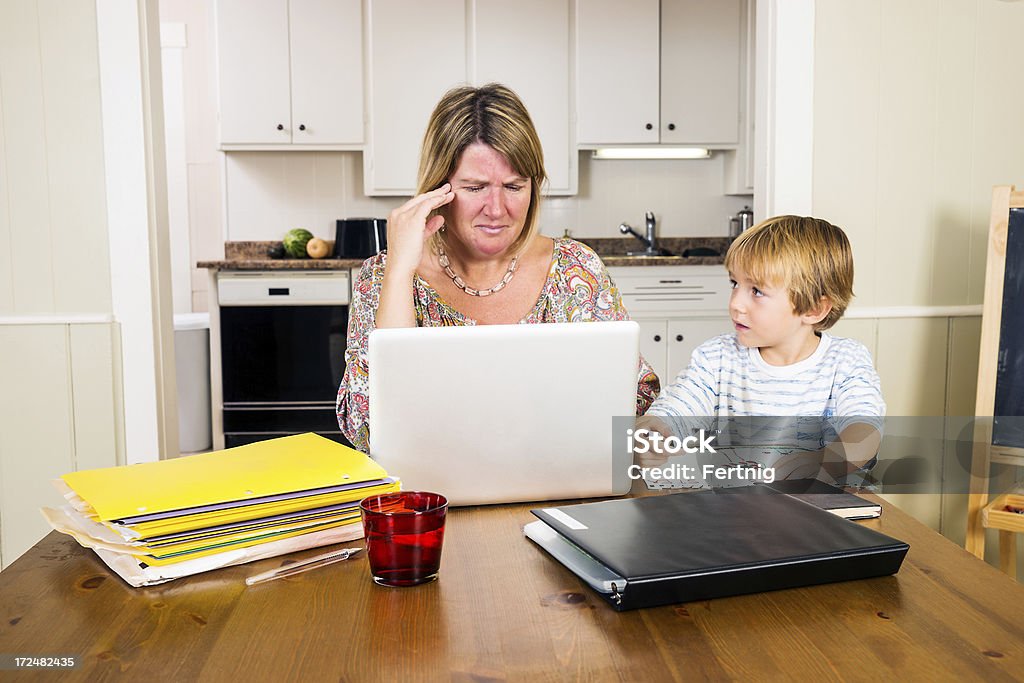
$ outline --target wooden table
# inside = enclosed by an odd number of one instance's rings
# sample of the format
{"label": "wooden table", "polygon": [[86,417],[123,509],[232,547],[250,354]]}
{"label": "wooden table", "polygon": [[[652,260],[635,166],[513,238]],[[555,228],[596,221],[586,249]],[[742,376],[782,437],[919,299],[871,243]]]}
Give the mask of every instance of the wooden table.
{"label": "wooden table", "polygon": [[521,527],[533,519],[526,504],[453,510],[449,518],[440,578],[436,583],[405,589],[383,588],[371,583],[365,556],[247,589],[244,577],[282,564],[280,557],[143,589],[131,589],[70,538],[53,532],[0,574],[0,653],[23,655],[78,655],[80,667],[61,673],[0,671],[3,680],[36,677],[56,680],[211,681],[578,680],[804,679],[809,680],[1024,680],[1024,588],[888,504],[881,519],[865,523],[910,544],[910,553],[896,576],[618,613],[601,602],[575,577],[521,535]]}

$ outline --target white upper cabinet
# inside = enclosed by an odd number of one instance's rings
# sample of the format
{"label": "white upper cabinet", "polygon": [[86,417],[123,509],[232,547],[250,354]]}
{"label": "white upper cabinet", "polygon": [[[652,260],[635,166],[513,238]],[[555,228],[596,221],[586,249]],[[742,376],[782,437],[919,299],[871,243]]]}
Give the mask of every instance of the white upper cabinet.
{"label": "white upper cabinet", "polygon": [[743,89],[741,94],[739,142],[735,150],[726,152],[724,157],[725,187],[725,194],[753,195],[754,191],[754,132],[755,95],[756,75],[755,71],[756,37],[756,8],[754,2],[747,2],[743,25],[743,43],[741,63],[743,68],[743,74],[741,78]]}
{"label": "white upper cabinet", "polygon": [[362,25],[360,0],[217,0],[217,46],[220,116],[220,143],[226,148],[273,148],[291,146],[329,149],[362,144],[363,132]]}
{"label": "white upper cabinet", "polygon": [[627,3],[610,0],[577,0],[577,96],[578,142],[583,146],[648,143],[692,144],[729,147],[738,144],[741,83],[741,58],[744,0],[634,0]]}
{"label": "white upper cabinet", "polygon": [[369,144],[364,159],[364,190],[367,195],[407,195],[414,194],[422,139],[430,113],[445,91],[457,85],[499,82],[513,89],[523,100],[532,117],[543,145],[551,195],[575,193],[575,145],[571,133],[570,0],[524,0],[514,3],[497,0],[436,0],[426,3],[403,0],[376,0],[369,4],[370,106]]}
{"label": "white upper cabinet", "polygon": [[735,145],[739,138],[739,115],[743,0],[661,0],[661,142],[679,144]]}
{"label": "white upper cabinet", "polygon": [[658,143],[659,139],[659,63],[659,0],[577,0],[576,18],[577,54],[577,136],[579,145]]}
{"label": "white upper cabinet", "polygon": [[251,2],[244,0],[219,0],[217,6],[217,50],[219,85],[220,140],[222,144],[247,143],[290,143],[291,135],[288,17],[287,1]]}
{"label": "white upper cabinet", "polygon": [[549,179],[548,194],[573,194],[576,190],[576,161],[575,144],[572,138],[570,69],[570,0],[520,0],[514,3],[503,0],[475,0],[471,35],[473,48],[472,81],[477,86],[492,82],[502,83],[516,92],[527,107],[538,133],[543,148],[545,165]]}
{"label": "white upper cabinet", "polygon": [[428,2],[411,2],[407,0],[376,0],[368,3],[369,51],[369,133],[368,146],[364,154],[364,190],[367,195],[410,195],[415,191],[420,149],[429,116],[442,95],[450,88],[467,83],[466,6],[465,0],[432,0]]}

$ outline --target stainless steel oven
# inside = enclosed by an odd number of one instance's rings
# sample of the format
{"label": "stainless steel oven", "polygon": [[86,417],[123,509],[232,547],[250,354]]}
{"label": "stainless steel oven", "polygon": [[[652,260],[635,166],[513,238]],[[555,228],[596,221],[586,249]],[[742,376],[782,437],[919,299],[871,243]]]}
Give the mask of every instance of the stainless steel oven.
{"label": "stainless steel oven", "polygon": [[295,433],[314,432],[347,444],[339,429],[335,412],[335,398],[343,370],[350,295],[349,271],[226,271],[218,274],[221,422],[224,448]]}

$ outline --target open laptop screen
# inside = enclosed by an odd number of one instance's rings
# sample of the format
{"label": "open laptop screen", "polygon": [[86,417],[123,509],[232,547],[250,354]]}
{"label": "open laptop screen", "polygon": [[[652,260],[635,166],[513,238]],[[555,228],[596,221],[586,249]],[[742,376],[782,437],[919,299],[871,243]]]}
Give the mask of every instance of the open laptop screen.
{"label": "open laptop screen", "polygon": [[593,322],[531,325],[504,325],[376,329],[369,337],[370,455],[401,481],[405,489],[431,490],[443,494],[455,505],[558,499],[625,494],[629,488],[626,454],[614,454],[612,417],[634,415],[637,385],[639,329],[635,322]]}

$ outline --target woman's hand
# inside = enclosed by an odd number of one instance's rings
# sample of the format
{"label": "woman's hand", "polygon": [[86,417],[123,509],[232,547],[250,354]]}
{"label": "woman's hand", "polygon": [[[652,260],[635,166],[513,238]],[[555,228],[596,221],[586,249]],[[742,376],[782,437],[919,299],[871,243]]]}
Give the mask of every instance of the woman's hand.
{"label": "woman's hand", "polygon": [[434,190],[415,196],[389,214],[387,228],[388,257],[386,269],[402,277],[412,277],[421,261],[426,240],[444,226],[444,217],[439,215],[430,216],[431,212],[452,201],[455,195],[449,182]]}
{"label": "woman's hand", "polygon": [[375,320],[376,327],[381,328],[415,327],[416,323],[412,289],[414,275],[422,260],[425,241],[445,224],[441,215],[430,216],[431,212],[453,200],[454,194],[448,182],[435,190],[416,196],[389,214],[387,232],[388,252]]}

